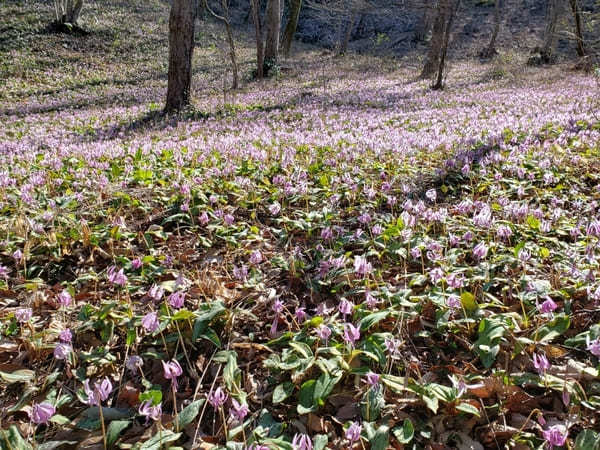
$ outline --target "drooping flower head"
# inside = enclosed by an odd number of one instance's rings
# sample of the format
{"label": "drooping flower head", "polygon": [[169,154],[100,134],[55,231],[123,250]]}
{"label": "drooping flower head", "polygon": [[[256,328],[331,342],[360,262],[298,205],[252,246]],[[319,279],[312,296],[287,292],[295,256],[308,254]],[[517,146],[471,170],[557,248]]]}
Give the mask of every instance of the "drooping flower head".
{"label": "drooping flower head", "polygon": [[153,406],[151,401],[147,401],[141,404],[138,411],[140,415],[144,416],[148,419],[151,419],[155,421],[159,420],[162,415],[162,406],[160,402],[158,405]]}
{"label": "drooping flower head", "polygon": [[168,300],[169,305],[173,307],[174,308],[179,309],[183,307],[185,300],[185,293],[181,291],[176,291],[169,295]]}
{"label": "drooping flower head", "polygon": [[33,404],[30,413],[29,413],[31,421],[36,424],[47,424],[56,411],[56,409],[51,403],[47,402],[42,402],[37,404]]}
{"label": "drooping flower head", "polygon": [[348,428],[346,431],[345,436],[350,442],[352,444],[360,439],[360,435],[362,430],[362,426],[356,422],[353,422]]}
{"label": "drooping flower head", "polygon": [[230,413],[232,417],[236,420],[241,423],[249,412],[249,408],[246,404],[242,404],[238,402],[232,398],[232,406],[230,409]]}
{"label": "drooping flower head", "polygon": [[33,313],[31,308],[20,308],[15,311],[15,316],[18,322],[23,323],[25,323],[29,321],[32,317]]}
{"label": "drooping flower head", "polygon": [[178,361],[174,359],[166,363],[162,360],[163,370],[163,374],[166,379],[171,380],[176,390],[177,388],[177,378],[182,375],[183,371]]}
{"label": "drooping flower head", "polygon": [[551,365],[546,356],[542,354],[538,355],[539,354],[534,354],[533,356],[533,360],[534,366],[537,371],[541,375],[545,374],[547,370],[551,367]]}
{"label": "drooping flower head", "polygon": [[148,313],[143,317],[141,322],[143,327],[147,332],[152,333],[157,331],[159,327],[159,323],[158,316],[156,312],[153,311]]}
{"label": "drooping flower head", "polygon": [[222,387],[218,387],[213,391],[208,394],[207,399],[209,403],[213,408],[217,409],[223,405],[226,401],[228,397],[226,393],[220,388]]}
{"label": "drooping flower head", "polygon": [[68,291],[64,290],[60,293],[59,293],[57,297],[60,305],[64,307],[67,307],[71,305],[72,301],[72,297]]}
{"label": "drooping flower head", "polygon": [[360,338],[360,331],[359,327],[355,327],[352,323],[347,323],[344,327],[344,337],[345,341],[353,347],[354,347],[355,342]]}
{"label": "drooping flower head", "polygon": [[566,442],[568,431],[564,425],[555,425],[542,432],[543,436],[547,444],[551,449],[555,446],[563,446]]}
{"label": "drooping flower head", "polygon": [[313,450],[313,445],[311,440],[309,436],[305,434],[295,434],[292,441],[292,446],[293,450]]}

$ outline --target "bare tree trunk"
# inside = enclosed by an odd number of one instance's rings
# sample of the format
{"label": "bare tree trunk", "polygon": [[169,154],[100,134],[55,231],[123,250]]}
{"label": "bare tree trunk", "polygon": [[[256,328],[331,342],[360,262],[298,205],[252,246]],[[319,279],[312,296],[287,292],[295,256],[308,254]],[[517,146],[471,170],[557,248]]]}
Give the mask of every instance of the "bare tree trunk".
{"label": "bare tree trunk", "polygon": [[279,50],[279,38],[281,22],[281,17],[280,0],[267,0],[267,4],[265,13],[266,17],[265,30],[265,52],[264,56],[265,64],[269,64],[269,67],[277,63]]}
{"label": "bare tree trunk", "polygon": [[226,29],[227,39],[229,46],[230,60],[231,58],[233,76],[232,89],[237,89],[239,86],[239,81],[237,60],[235,48],[235,43],[233,37],[232,28],[230,23],[229,16],[228,0],[221,0],[224,13],[224,21]]}
{"label": "bare tree trunk", "polygon": [[353,11],[350,20],[345,31],[344,37],[340,44],[338,48],[337,55],[344,55],[347,51],[348,45],[351,38],[354,27],[357,19],[359,15],[359,11]]}
{"label": "bare tree trunk", "polygon": [[262,25],[260,17],[260,5],[259,0],[250,0],[252,13],[253,21],[255,25],[255,31],[257,54],[257,78],[261,80],[264,76],[264,53],[263,40]]}
{"label": "bare tree trunk", "polygon": [[214,12],[206,0],[204,0],[203,5],[204,9],[208,10],[210,14],[224,23],[226,30],[226,35],[229,48],[229,56],[231,60],[232,66],[233,81],[232,82],[232,89],[237,89],[239,85],[239,81],[237,60],[233,35],[230,19],[229,10],[229,0],[221,0],[221,7],[223,11],[223,17]]}
{"label": "bare tree trunk", "polygon": [[288,57],[289,56],[291,49],[292,42],[296,31],[299,19],[302,4],[302,0],[290,0],[290,13],[288,21],[286,25],[283,37],[282,45],[284,57]]}
{"label": "bare tree trunk", "polygon": [[570,4],[573,14],[575,23],[575,27],[577,42],[577,52],[578,56],[582,57],[586,55],[584,43],[583,30],[582,22],[581,11],[579,7],[578,0],[569,0]]}
{"label": "bare tree trunk", "polygon": [[431,26],[431,13],[429,5],[429,2],[425,2],[427,3],[423,7],[424,11],[415,29],[413,40],[416,42],[424,42]]}
{"label": "bare tree trunk", "polygon": [[560,0],[548,0],[547,19],[544,38],[544,43],[540,53],[543,63],[548,64],[553,62],[555,58],[555,53],[557,42],[557,28],[560,11]]}
{"label": "bare tree trunk", "polygon": [[422,79],[430,78],[437,70],[442,48],[444,37],[445,13],[446,9],[445,6],[448,0],[438,0],[436,15],[433,25],[431,43],[424,66],[420,75]]}
{"label": "bare tree trunk", "polygon": [[501,24],[501,13],[503,6],[503,0],[495,0],[494,19],[494,29],[493,29],[490,41],[486,49],[485,48],[481,53],[482,58],[490,58],[496,54],[497,54],[496,46],[496,41],[500,30]]}
{"label": "bare tree trunk", "polygon": [[192,59],[194,44],[194,27],[195,21],[194,0],[173,0],[169,21],[169,58],[168,85],[165,111],[170,112],[179,110],[190,104],[191,74],[192,76]]}
{"label": "bare tree trunk", "polygon": [[443,76],[445,64],[451,31],[452,24],[460,3],[460,0],[443,0],[445,12],[444,17],[444,33],[437,71],[437,77],[436,82],[431,88],[435,90],[443,89]]}

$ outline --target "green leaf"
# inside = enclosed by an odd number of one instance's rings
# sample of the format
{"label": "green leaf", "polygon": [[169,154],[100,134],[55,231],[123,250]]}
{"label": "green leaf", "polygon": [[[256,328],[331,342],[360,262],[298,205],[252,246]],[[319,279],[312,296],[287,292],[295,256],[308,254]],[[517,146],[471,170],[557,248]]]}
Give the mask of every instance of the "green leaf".
{"label": "green leaf", "polygon": [[389,426],[383,425],[376,429],[374,436],[369,439],[369,443],[371,444],[371,450],[387,450],[389,443]]}
{"label": "green leaf", "polygon": [[205,402],[204,398],[195,401],[186,406],[178,415],[178,424],[180,429],[186,426],[192,422],[197,416],[201,408]]}
{"label": "green leaf", "polygon": [[406,418],[403,423],[403,427],[396,427],[392,429],[392,432],[397,441],[401,444],[406,444],[411,442],[414,436],[414,427],[410,419]]}
{"label": "green leaf", "polygon": [[480,417],[480,414],[478,409],[473,405],[469,403],[465,402],[462,402],[455,406],[457,410]]}
{"label": "green leaf", "polygon": [[313,379],[307,381],[302,384],[299,394],[299,401],[297,407],[297,412],[302,415],[316,410],[314,403],[315,386],[317,381]]}
{"label": "green leaf", "polygon": [[379,322],[387,317],[391,313],[387,310],[382,310],[370,314],[361,319],[360,323],[360,327],[361,331],[367,330],[372,327]]}
{"label": "green leaf", "polygon": [[228,356],[226,365],[223,371],[223,377],[226,384],[228,390],[235,393],[240,391],[241,370],[238,368],[237,359],[237,355],[235,352],[231,352]]}
{"label": "green leaf", "polygon": [[527,222],[531,229],[535,230],[539,230],[540,226],[540,222],[535,216],[531,215],[530,214],[527,218]]}
{"label": "green leaf", "polygon": [[10,384],[20,382],[28,382],[32,380],[35,376],[35,372],[31,370],[27,369],[22,369],[9,373],[0,371],[0,377],[6,382]]}
{"label": "green leaf", "polygon": [[462,293],[460,297],[462,306],[463,306],[466,311],[471,312],[477,310],[478,306],[475,296],[471,293],[466,291]]}
{"label": "green leaf", "polygon": [[292,394],[294,389],[294,385],[290,382],[285,382],[276,386],[273,392],[273,404],[278,404],[282,402],[286,399]]}
{"label": "green leaf", "polygon": [[157,406],[162,400],[162,391],[157,389],[152,389],[139,394],[139,399],[141,403],[148,401],[151,401],[152,406]]}
{"label": "green leaf", "polygon": [[11,425],[7,430],[0,430],[0,450],[31,450],[32,448],[30,444],[24,440],[20,433],[18,429],[15,425]]}
{"label": "green leaf", "polygon": [[171,319],[175,321],[183,321],[188,320],[194,317],[195,315],[194,313],[186,309],[180,309],[173,315]]}
{"label": "green leaf", "polygon": [[182,433],[174,433],[169,430],[162,430],[147,441],[141,445],[140,450],[159,450],[166,444],[178,440]]}
{"label": "green leaf", "polygon": [[596,432],[592,430],[588,429],[586,430],[582,430],[578,435],[576,439],[575,446],[575,450],[600,450],[600,435]]}
{"label": "green leaf", "polygon": [[[75,446],[80,442],[78,441],[71,441],[64,440],[60,441],[49,441],[39,445],[36,450],[54,450],[58,448],[65,447],[66,447],[70,448]],[[1,445],[0,443],[0,448],[4,448]]]}
{"label": "green leaf", "polygon": [[570,317],[564,314],[559,314],[550,322],[539,328],[537,335],[540,342],[550,342],[564,333],[569,329],[570,325]]}
{"label": "green leaf", "polygon": [[111,422],[107,429],[107,433],[106,435],[108,447],[114,445],[120,436],[121,432],[125,430],[132,422],[128,420],[116,420]]}
{"label": "green leaf", "polygon": [[64,425],[70,423],[71,421],[70,419],[64,416],[59,414],[54,414],[50,419],[51,422],[60,425]]}
{"label": "green leaf", "polygon": [[313,450],[323,450],[325,449],[328,442],[328,436],[323,434],[319,434],[313,437]]}

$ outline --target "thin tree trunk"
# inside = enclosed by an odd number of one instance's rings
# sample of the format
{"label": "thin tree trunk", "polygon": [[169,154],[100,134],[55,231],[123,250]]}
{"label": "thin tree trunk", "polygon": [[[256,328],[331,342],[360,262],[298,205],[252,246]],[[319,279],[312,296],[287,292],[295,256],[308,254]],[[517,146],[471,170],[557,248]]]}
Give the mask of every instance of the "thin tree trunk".
{"label": "thin tree trunk", "polygon": [[70,23],[75,24],[77,24],[77,22],[83,6],[84,0],[76,0],[70,15],[71,15],[70,19]]}
{"label": "thin tree trunk", "polygon": [[165,111],[170,112],[180,110],[190,104],[191,74],[192,76],[192,59],[194,44],[194,27],[195,23],[194,0],[173,0],[169,21],[169,58],[168,85]]}
{"label": "thin tree trunk", "polygon": [[579,7],[578,0],[569,0],[570,4],[573,14],[575,23],[575,27],[577,42],[577,52],[578,56],[582,57],[586,55],[584,43],[583,30],[582,22],[581,11]]}
{"label": "thin tree trunk", "polygon": [[443,89],[443,76],[445,64],[450,37],[452,24],[460,3],[460,0],[441,0],[445,5],[445,12],[444,16],[445,20],[444,34],[437,72],[437,78],[436,82],[431,88],[435,90]]}
{"label": "thin tree trunk", "polygon": [[544,39],[544,44],[541,51],[542,62],[547,64],[553,62],[555,58],[555,53],[557,42],[557,26],[560,13],[560,0],[548,0],[547,20]]}
{"label": "thin tree trunk", "polygon": [[288,21],[286,25],[281,46],[282,46],[284,56],[288,57],[290,53],[293,40],[297,27],[299,19],[302,4],[302,0],[290,0],[290,13]]}
{"label": "thin tree trunk", "polygon": [[257,53],[257,78],[261,80],[264,76],[264,54],[262,26],[260,16],[260,5],[259,0],[250,0],[253,21],[255,25],[255,33]]}
{"label": "thin tree trunk", "polygon": [[413,40],[416,42],[424,42],[431,26],[431,13],[429,5],[429,2],[425,2],[427,3],[423,6],[424,10],[422,15],[415,29]]}
{"label": "thin tree trunk", "polygon": [[354,11],[351,16],[350,21],[345,31],[344,37],[338,49],[337,55],[344,55],[347,51],[348,45],[351,38],[354,27],[357,19],[359,15],[359,11]]}
{"label": "thin tree trunk", "polygon": [[424,66],[420,75],[420,78],[424,79],[429,78],[436,72],[440,58],[444,36],[445,14],[447,0],[438,0],[438,4],[436,10],[436,16],[433,24],[432,35],[430,46]]}
{"label": "thin tree trunk", "polygon": [[494,19],[494,28],[491,37],[490,41],[486,49],[482,53],[483,58],[490,58],[497,53],[496,46],[496,41],[500,30],[501,24],[501,13],[503,6],[503,0],[495,0]]}
{"label": "thin tree trunk", "polygon": [[238,68],[235,47],[235,43],[233,37],[232,28],[230,23],[229,16],[228,0],[222,0],[222,5],[224,12],[224,21],[226,29],[227,40],[229,45],[229,49],[230,57],[232,64],[233,79],[232,84],[232,89],[237,89],[239,86]]}
{"label": "thin tree trunk", "polygon": [[267,0],[267,4],[265,14],[266,18],[265,29],[265,55],[264,53],[265,64],[271,66],[277,63],[279,50],[279,38],[281,21],[280,4],[280,0]]}

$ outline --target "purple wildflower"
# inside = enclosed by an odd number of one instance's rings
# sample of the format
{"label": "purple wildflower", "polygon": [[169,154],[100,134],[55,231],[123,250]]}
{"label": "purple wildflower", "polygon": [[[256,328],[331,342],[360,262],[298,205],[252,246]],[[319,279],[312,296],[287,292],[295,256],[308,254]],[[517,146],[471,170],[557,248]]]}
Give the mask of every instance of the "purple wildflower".
{"label": "purple wildflower", "polygon": [[43,402],[38,404],[33,404],[30,413],[29,413],[31,421],[36,424],[47,424],[56,411],[56,409],[51,403],[47,402]]}
{"label": "purple wildflower", "polygon": [[159,323],[158,316],[156,312],[153,311],[148,313],[143,317],[141,322],[144,329],[148,332],[152,333],[157,331],[159,327]]}
{"label": "purple wildflower", "polygon": [[220,387],[217,387],[217,389],[209,393],[207,397],[208,402],[216,409],[222,406],[226,401],[228,396],[227,395]]}

